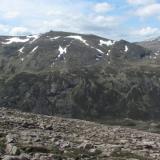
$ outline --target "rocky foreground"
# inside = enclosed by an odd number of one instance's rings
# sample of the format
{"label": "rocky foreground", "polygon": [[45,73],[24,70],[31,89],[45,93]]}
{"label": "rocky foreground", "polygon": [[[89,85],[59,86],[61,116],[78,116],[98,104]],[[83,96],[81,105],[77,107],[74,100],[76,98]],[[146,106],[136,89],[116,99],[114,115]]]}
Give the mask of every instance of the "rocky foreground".
{"label": "rocky foreground", "polygon": [[41,115],[36,115],[28,113],[22,113],[18,111],[1,108],[0,111],[0,159],[5,160],[160,160],[160,135],[156,134],[139,131],[133,129],[117,127],[112,127],[94,123],[80,120],[67,119],[56,117],[52,117]]}

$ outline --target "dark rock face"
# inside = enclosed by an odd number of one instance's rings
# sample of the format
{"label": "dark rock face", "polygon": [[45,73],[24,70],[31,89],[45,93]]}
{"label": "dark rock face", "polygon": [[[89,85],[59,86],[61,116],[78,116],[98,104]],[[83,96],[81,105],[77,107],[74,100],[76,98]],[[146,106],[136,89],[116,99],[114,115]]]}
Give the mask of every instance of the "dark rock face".
{"label": "dark rock face", "polygon": [[160,84],[159,80],[160,76],[160,69],[158,63],[149,58],[154,54],[152,52],[138,45],[133,44],[123,40],[117,42],[92,35],[82,35],[73,33],[57,32],[49,32],[39,36],[17,37],[0,37],[0,69],[0,106],[16,108],[26,111],[51,115],[60,115],[68,117],[72,117],[85,119],[96,118],[101,119],[109,117],[114,118],[150,119],[159,119],[160,109],[159,104],[160,88]]}

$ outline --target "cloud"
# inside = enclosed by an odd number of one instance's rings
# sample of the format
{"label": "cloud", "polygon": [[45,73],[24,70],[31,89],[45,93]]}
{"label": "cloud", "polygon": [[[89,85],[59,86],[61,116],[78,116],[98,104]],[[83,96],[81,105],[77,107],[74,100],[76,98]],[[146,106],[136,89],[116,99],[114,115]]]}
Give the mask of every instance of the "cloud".
{"label": "cloud", "polygon": [[128,3],[132,5],[145,5],[155,3],[155,0],[127,0]]}
{"label": "cloud", "polygon": [[13,19],[18,17],[19,16],[19,12],[15,11],[7,11],[9,12],[5,12],[3,15],[4,18],[7,19]]}
{"label": "cloud", "polygon": [[27,28],[23,27],[14,27],[10,29],[9,34],[11,35],[15,35],[13,36],[18,35],[24,35],[28,33],[29,32]]}
{"label": "cloud", "polygon": [[132,35],[146,37],[147,38],[148,37],[157,36],[155,35],[160,34],[160,29],[155,27],[154,28],[147,26],[149,27],[145,27],[140,29],[133,32],[132,31]]}
{"label": "cloud", "polygon": [[94,26],[98,26],[100,28],[107,28],[105,29],[109,28],[113,28],[111,27],[115,28],[113,27],[118,26],[119,22],[118,17],[109,16],[105,16],[99,15],[98,16],[94,16],[90,17],[90,21],[88,21],[88,24],[90,22],[90,24]]}
{"label": "cloud", "polygon": [[9,26],[8,25],[0,24],[0,32],[3,33],[7,33],[9,30]]}
{"label": "cloud", "polygon": [[95,4],[93,8],[95,12],[101,13],[106,12],[107,12],[113,9],[112,5],[106,2],[101,2],[103,3],[99,3]]}
{"label": "cloud", "polygon": [[113,6],[107,2],[97,3],[97,1],[83,0],[77,0],[75,4],[75,0],[17,0],[0,0],[1,4],[0,11],[1,16],[0,19],[0,24],[7,24],[9,29],[4,32],[0,29],[0,34],[15,35],[23,35],[28,33],[42,33],[47,32],[50,30],[64,31],[73,32],[93,34],[96,34],[108,37],[109,35],[112,39],[112,32],[115,32],[115,28],[116,30],[120,24],[122,20],[121,16],[113,15],[113,16],[108,14],[108,11],[112,10]]}
{"label": "cloud", "polygon": [[15,27],[8,25],[0,24],[0,31],[2,35],[10,35],[14,36],[19,35],[24,35],[29,34],[29,30],[27,28],[23,27],[17,27],[19,26]]}
{"label": "cloud", "polygon": [[160,3],[154,3],[156,4],[152,4],[141,7],[136,10],[135,15],[142,17],[147,17],[151,16],[158,15],[160,14]]}
{"label": "cloud", "polygon": [[[159,25],[156,18],[160,17],[160,12],[158,0],[123,0],[128,3],[123,3],[117,0],[78,0],[69,0],[11,0],[0,0],[1,4],[0,11],[0,34],[22,35],[29,33],[42,33],[53,30],[84,33],[93,34],[97,34],[109,38],[117,39],[121,38],[132,39],[143,37],[148,36],[142,32],[146,32],[142,29],[144,28],[137,29],[136,32],[130,27],[135,26],[138,28],[143,25],[145,30],[149,26],[155,26],[157,29]],[[150,27],[149,33],[154,28]],[[131,38],[130,29],[133,33]],[[143,18],[143,21],[136,16]]]}
{"label": "cloud", "polygon": [[45,32],[51,30],[66,31],[73,32],[88,33],[97,34],[99,31],[99,34],[105,30],[106,34],[118,26],[121,22],[121,18],[116,16],[113,16],[101,13],[93,11],[93,4],[96,4],[94,3],[82,3],[81,1],[81,5],[76,6],[72,7],[74,6],[71,4],[66,7],[67,6],[60,6],[56,7],[56,3],[53,7],[47,9],[43,12],[43,16],[35,19],[31,18],[28,24],[26,20],[25,22],[24,20],[25,26],[34,32]]}
{"label": "cloud", "polygon": [[[63,18],[61,15],[57,15],[55,19],[54,17],[48,18],[48,19],[41,22],[42,21],[37,21],[36,23],[38,28],[39,25],[41,25],[40,29],[43,31],[54,30],[58,30],[75,32],[86,33],[94,33],[98,31],[104,31],[108,32],[111,30],[113,30],[119,25],[120,21],[119,17],[117,17],[101,15],[92,14],[88,15],[78,14],[75,16],[71,16],[70,14],[66,14],[65,17],[63,14]],[[35,26],[36,25],[32,26],[35,27]],[[31,28],[33,27],[31,26],[30,26]]]}
{"label": "cloud", "polygon": [[143,27],[131,28],[127,28],[127,29],[123,31],[123,33],[122,37],[128,40],[129,41],[134,42],[138,42],[154,38],[158,37],[159,34],[160,36],[160,28],[158,27],[145,26]]}

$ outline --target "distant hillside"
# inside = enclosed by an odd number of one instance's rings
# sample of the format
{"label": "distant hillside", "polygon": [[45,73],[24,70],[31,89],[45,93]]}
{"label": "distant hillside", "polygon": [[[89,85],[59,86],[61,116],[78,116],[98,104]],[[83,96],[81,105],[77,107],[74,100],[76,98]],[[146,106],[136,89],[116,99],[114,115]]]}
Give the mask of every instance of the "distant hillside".
{"label": "distant hillside", "polygon": [[155,61],[158,62],[159,65],[160,57],[160,37],[157,37],[157,38],[150,40],[139,42],[135,44],[137,44],[148,49],[152,51],[153,59],[157,60]]}

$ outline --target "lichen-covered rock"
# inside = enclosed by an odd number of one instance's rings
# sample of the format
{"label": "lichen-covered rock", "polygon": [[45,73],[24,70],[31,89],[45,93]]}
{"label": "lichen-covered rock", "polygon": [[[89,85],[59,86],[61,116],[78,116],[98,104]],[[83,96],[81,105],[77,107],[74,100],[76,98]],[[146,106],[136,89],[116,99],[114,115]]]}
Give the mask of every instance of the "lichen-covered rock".
{"label": "lichen-covered rock", "polygon": [[6,153],[10,154],[11,155],[16,155],[20,154],[20,150],[14,145],[10,143],[11,144],[7,144],[6,147]]}

